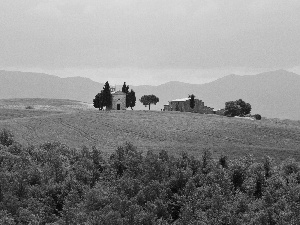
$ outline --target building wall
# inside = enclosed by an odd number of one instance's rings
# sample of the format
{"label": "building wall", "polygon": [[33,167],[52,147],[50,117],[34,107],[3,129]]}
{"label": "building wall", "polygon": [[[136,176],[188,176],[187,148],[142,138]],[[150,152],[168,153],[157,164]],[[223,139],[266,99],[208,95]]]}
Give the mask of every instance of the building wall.
{"label": "building wall", "polygon": [[225,109],[218,109],[220,110],[216,110],[216,114],[219,115],[224,116],[225,114]]}
{"label": "building wall", "polygon": [[120,91],[113,93],[112,96],[112,105],[111,109],[113,110],[117,110],[117,105],[120,104],[120,110],[126,110],[126,94]]}
{"label": "building wall", "polygon": [[170,106],[168,105],[164,105],[164,111],[170,111]]}
{"label": "building wall", "polygon": [[169,102],[169,107],[165,107],[165,110],[172,111],[190,112],[194,112],[204,114],[212,114],[214,113],[213,108],[205,106],[203,101],[199,100],[200,99],[195,99],[195,105],[193,110],[190,106],[190,100],[182,101],[173,101]]}

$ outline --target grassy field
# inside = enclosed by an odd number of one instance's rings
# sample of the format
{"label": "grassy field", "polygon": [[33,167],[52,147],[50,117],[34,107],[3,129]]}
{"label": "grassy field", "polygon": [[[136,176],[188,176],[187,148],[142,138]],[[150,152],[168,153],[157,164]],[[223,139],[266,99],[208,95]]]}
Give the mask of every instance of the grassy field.
{"label": "grassy field", "polygon": [[[110,152],[126,142],[131,142],[142,151],[151,150],[157,151],[164,149],[175,155],[184,150],[198,157],[204,149],[210,149],[216,157],[222,153],[227,155],[231,158],[239,157],[249,153],[258,158],[268,155],[278,160],[282,160],[288,157],[293,157],[300,161],[300,121],[293,121],[273,119],[259,121],[255,121],[237,118],[230,118],[213,115],[204,115],[192,113],[149,111],[116,111],[106,112],[93,109],[88,105],[80,102],[61,100],[52,100],[44,101],[36,99],[24,101],[10,100],[10,104],[0,105],[0,128],[6,127],[14,133],[16,138],[20,143],[37,145],[49,141],[59,141],[73,147],[90,146],[94,145],[106,152]],[[25,105],[31,105],[34,109],[25,110]]]}
{"label": "grassy field", "polygon": [[[71,112],[81,110],[79,111],[85,110],[89,110],[93,108],[92,105],[87,103],[78,101],[63,99],[50,99],[32,98],[29,98],[25,99],[0,99],[0,109],[14,109],[23,110],[27,108],[27,107],[31,107],[36,110],[57,111]],[[48,115],[50,113],[44,112]]]}

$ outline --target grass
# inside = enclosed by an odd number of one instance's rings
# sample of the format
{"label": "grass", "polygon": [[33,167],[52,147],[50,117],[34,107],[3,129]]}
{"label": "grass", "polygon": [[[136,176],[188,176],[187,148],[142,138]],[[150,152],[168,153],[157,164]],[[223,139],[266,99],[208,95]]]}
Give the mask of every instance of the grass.
{"label": "grass", "polygon": [[77,101],[60,99],[47,99],[31,98],[26,99],[0,99],[0,120],[6,120],[20,118],[34,117],[38,117],[56,114],[65,113],[70,113],[78,111],[89,110],[91,109],[91,106],[86,103],[81,102]]}
{"label": "grass", "polygon": [[1,99],[0,102],[0,109],[26,109],[29,105],[31,109],[41,110],[54,111],[62,111],[67,112],[79,110],[90,110],[93,106],[90,104],[78,101],[63,99],[56,99],[30,98],[26,98],[24,99]]}
{"label": "grass", "polygon": [[225,154],[232,158],[243,156],[249,153],[258,158],[268,155],[280,161],[288,157],[293,157],[300,161],[300,121],[268,120],[255,121],[236,118],[230,118],[213,115],[204,115],[192,113],[149,111],[113,111],[109,112],[93,110],[86,107],[81,109],[82,103],[60,100],[56,102],[52,100],[48,102],[42,101],[50,110],[35,110],[40,100],[35,100],[37,104],[30,102],[23,102],[24,105],[31,105],[35,108],[32,110],[4,108],[0,109],[0,127],[6,127],[14,133],[17,140],[24,144],[41,144],[47,141],[59,141],[72,147],[89,146],[94,145],[106,152],[111,152],[126,141],[132,143],[143,151],[150,150],[157,151],[164,149],[175,155],[179,154],[184,150],[196,156],[200,155],[204,149],[210,149],[215,157]]}

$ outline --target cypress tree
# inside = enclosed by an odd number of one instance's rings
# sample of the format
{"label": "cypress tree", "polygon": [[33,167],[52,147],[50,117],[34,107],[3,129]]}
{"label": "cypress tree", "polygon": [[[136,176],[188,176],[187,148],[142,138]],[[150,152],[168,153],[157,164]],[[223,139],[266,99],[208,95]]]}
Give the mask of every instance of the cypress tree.
{"label": "cypress tree", "polygon": [[190,107],[193,109],[195,106],[195,96],[193,94],[189,96],[190,100]]}
{"label": "cypress tree", "polygon": [[136,98],[135,93],[131,88],[131,91],[127,94],[126,99],[126,107],[128,102],[128,107],[129,107],[133,110],[132,108],[134,107],[136,103]]}
{"label": "cypress tree", "polygon": [[125,81],[122,87],[122,92],[126,93],[126,108],[130,107],[132,109],[135,105],[136,101],[135,92],[131,89],[130,93],[129,90],[129,86],[128,84],[127,86]]}
{"label": "cypress tree", "polygon": [[127,85],[126,87],[126,83],[125,81],[122,87],[122,92],[126,93],[127,95],[129,92],[129,86]]}
{"label": "cypress tree", "polygon": [[98,93],[93,100],[93,105],[95,108],[99,108],[99,110],[102,110],[103,108],[103,91],[100,92],[102,93]]}
{"label": "cypress tree", "polygon": [[103,89],[102,94],[103,92],[103,100],[102,104],[104,108],[105,105],[107,109],[110,109],[112,105],[112,97],[110,89],[110,85],[109,85],[108,81],[107,81],[104,86]]}

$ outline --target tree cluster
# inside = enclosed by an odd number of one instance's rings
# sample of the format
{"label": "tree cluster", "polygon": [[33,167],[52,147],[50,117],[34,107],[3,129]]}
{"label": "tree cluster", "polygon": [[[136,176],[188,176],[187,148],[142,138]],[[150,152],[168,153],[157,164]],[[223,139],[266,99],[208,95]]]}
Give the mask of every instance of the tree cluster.
{"label": "tree cluster", "polygon": [[[111,108],[112,104],[112,95],[110,89],[110,87],[108,81],[107,81],[104,86],[100,93],[97,94],[93,100],[93,105],[95,108],[99,108],[99,110],[102,110],[104,107]],[[123,91],[126,95],[126,108],[130,107],[131,109],[135,106],[136,102],[135,92],[131,89],[130,93],[128,84],[126,87],[126,82],[124,82],[122,89],[122,93]]]}
{"label": "tree cluster", "polygon": [[209,151],[204,151],[200,158],[195,158],[183,152],[177,157],[173,157],[163,150],[156,154],[151,151],[143,154],[130,144],[125,144],[107,157],[98,148],[90,148],[72,149],[65,145],[58,143],[49,143],[36,147],[32,146],[24,147],[15,142],[3,142],[7,145],[0,145],[0,224],[54,224],[58,225],[79,224],[104,225],[183,224],[300,224],[300,216],[299,212],[300,204],[300,164],[292,160],[288,160],[279,165],[274,164],[271,158],[266,157],[262,163],[256,162],[249,156],[240,159],[229,161],[225,156],[221,156],[218,160],[214,160]]}
{"label": "tree cluster", "polygon": [[136,103],[136,99],[135,92],[131,89],[130,93],[129,90],[129,86],[127,85],[126,87],[126,83],[125,81],[122,87],[122,92],[126,93],[126,108],[130,107],[133,111],[133,107],[134,107]]}
{"label": "tree cluster", "polygon": [[251,111],[251,105],[248,103],[247,103],[241,99],[234,101],[229,101],[225,103],[225,115],[228,116],[232,117],[236,116],[240,116],[242,117],[250,113]]}
{"label": "tree cluster", "polygon": [[102,110],[104,106],[105,107],[110,108],[112,104],[112,97],[110,89],[110,85],[109,85],[108,81],[107,81],[104,86],[100,93],[97,94],[93,100],[93,105],[95,108],[99,108],[99,110]]}
{"label": "tree cluster", "polygon": [[140,101],[145,107],[148,106],[149,106],[149,111],[150,109],[150,105],[152,104],[156,105],[157,103],[158,101],[159,103],[159,98],[154,95],[145,95],[141,97]]}

